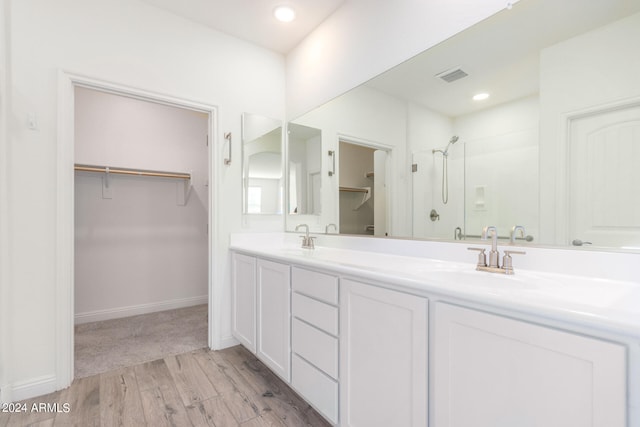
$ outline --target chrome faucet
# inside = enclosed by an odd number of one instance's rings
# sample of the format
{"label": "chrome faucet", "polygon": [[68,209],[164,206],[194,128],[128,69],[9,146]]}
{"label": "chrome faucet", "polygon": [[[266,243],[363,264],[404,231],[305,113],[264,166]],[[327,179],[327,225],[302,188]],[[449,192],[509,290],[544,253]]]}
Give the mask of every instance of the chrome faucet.
{"label": "chrome faucet", "polygon": [[513,225],[510,235],[510,242],[511,244],[515,244],[516,236],[516,231],[520,231],[522,239],[523,238],[525,238],[525,233],[526,235],[525,229],[523,226],[515,225],[514,227]]}
{"label": "chrome faucet", "polygon": [[[503,264],[501,268],[499,265],[499,254],[497,246],[498,233],[495,226],[487,226],[483,228],[481,239],[486,240],[491,233],[492,243],[491,250],[489,254],[489,265],[487,265],[485,252],[485,248],[467,248],[479,252],[476,270],[505,274],[510,275],[514,274],[511,255],[514,254],[526,254],[522,251],[505,250],[505,254],[503,258]],[[524,237],[524,228],[520,226],[513,227],[511,234],[512,243],[515,238],[515,231],[521,230]]]}
{"label": "chrome faucet", "polygon": [[499,268],[499,253],[497,247],[498,232],[495,226],[487,226],[483,228],[481,239],[483,240],[487,240],[489,233],[492,233],[492,245],[491,250],[489,254],[489,267],[494,268]]}
{"label": "chrome faucet", "polygon": [[337,235],[337,228],[336,224],[332,223],[329,224],[327,224],[325,228],[325,234],[329,234],[329,228],[332,227]]}
{"label": "chrome faucet", "polygon": [[305,229],[305,234],[304,236],[300,236],[302,239],[302,248],[310,249],[314,249],[314,243],[313,239],[315,239],[315,237],[311,237],[309,234],[309,226],[306,224],[300,224],[296,226],[295,231],[299,231],[300,228],[304,227]]}

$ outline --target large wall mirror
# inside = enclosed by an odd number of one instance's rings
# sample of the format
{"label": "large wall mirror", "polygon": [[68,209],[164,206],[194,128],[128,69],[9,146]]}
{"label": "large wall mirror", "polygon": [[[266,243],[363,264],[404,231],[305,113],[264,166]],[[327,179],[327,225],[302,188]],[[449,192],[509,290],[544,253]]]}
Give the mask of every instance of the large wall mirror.
{"label": "large wall mirror", "polygon": [[283,192],[284,187],[282,157],[282,121],[254,114],[242,113],[242,158],[243,200],[243,214],[282,214]]}
{"label": "large wall mirror", "polygon": [[[323,171],[331,170],[331,158],[325,154],[332,150],[340,158],[340,141],[346,137],[384,148],[388,156],[386,178],[387,200],[386,234],[402,238],[476,239],[485,225],[495,225],[505,239],[515,225],[524,226],[526,233],[517,235],[522,243],[632,251],[640,250],[640,38],[640,0],[523,0],[385,73],[292,121],[296,124],[321,130],[321,156]],[[323,231],[326,224],[339,222],[341,199],[338,178],[321,173],[322,211],[315,231]],[[287,220],[288,231],[297,223]]]}

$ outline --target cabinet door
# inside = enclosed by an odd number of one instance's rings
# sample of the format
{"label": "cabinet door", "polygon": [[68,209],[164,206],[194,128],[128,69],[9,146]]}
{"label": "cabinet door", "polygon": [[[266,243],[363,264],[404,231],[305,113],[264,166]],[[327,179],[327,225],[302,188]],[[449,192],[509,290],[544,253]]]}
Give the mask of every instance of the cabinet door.
{"label": "cabinet door", "polygon": [[341,425],[357,427],[427,426],[427,343],[428,339],[427,320],[428,303],[427,299],[348,280],[341,280],[340,319],[341,323],[340,340],[340,397]]}
{"label": "cabinet door", "polygon": [[232,253],[232,330],[234,337],[240,341],[246,348],[255,353],[256,351],[256,288],[257,284],[256,279],[256,258],[249,256],[236,253]]}
{"label": "cabinet door", "polygon": [[290,382],[290,266],[283,264],[259,259],[257,264],[258,300],[258,346],[257,355],[265,364],[286,381]]}
{"label": "cabinet door", "polygon": [[624,427],[626,423],[626,352],[623,346],[588,337],[446,304],[437,304],[435,316],[434,367],[434,406],[435,424],[439,427],[526,427],[530,426],[559,427]]}

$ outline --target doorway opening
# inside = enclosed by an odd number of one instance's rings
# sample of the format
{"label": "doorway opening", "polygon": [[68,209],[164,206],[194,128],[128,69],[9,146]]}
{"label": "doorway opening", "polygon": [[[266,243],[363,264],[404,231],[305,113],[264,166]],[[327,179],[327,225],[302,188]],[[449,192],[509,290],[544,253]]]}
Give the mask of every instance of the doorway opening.
{"label": "doorway opening", "polygon": [[74,84],[73,130],[75,175],[74,180],[74,257],[73,290],[75,377],[82,377],[208,346],[209,335],[210,209],[210,171],[208,137],[211,121],[211,112],[154,99]]}
{"label": "doorway opening", "polygon": [[386,181],[386,176],[388,151],[341,138],[339,144],[339,233],[344,234],[353,234],[383,236],[388,236],[387,212],[388,208],[387,203],[388,199]]}

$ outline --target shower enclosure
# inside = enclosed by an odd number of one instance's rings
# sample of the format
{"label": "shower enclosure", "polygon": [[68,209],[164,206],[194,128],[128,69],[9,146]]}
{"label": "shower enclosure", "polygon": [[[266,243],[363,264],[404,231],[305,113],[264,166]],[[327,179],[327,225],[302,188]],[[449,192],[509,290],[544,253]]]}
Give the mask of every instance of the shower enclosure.
{"label": "shower enclosure", "polygon": [[537,129],[533,127],[502,133],[452,136],[446,145],[435,145],[433,149],[413,152],[413,238],[464,239],[479,239],[483,226],[495,225],[498,229],[500,237],[508,237],[513,225],[525,225],[529,239],[539,237],[538,162]]}
{"label": "shower enclosure", "polygon": [[445,146],[421,151],[413,152],[412,182],[413,190],[413,229],[412,238],[431,238],[452,239],[454,230],[458,227],[464,231],[465,211],[465,143],[456,136],[452,136]]}

